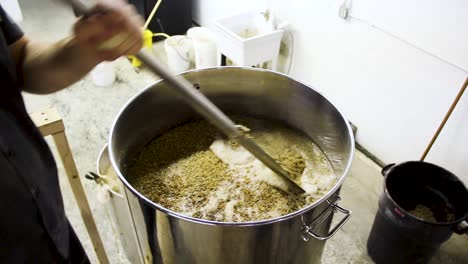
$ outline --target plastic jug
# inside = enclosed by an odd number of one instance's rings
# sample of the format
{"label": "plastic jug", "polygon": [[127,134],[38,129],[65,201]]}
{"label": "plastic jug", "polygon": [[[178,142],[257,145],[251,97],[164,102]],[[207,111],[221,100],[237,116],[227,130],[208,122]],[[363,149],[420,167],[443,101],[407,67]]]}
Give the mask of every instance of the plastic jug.
{"label": "plastic jug", "polygon": [[218,66],[219,54],[214,34],[210,30],[206,28],[200,27],[195,27],[187,30],[187,35],[193,42],[195,57],[195,65],[197,69],[203,68],[214,67]]}
{"label": "plastic jug", "polygon": [[168,38],[164,41],[164,44],[170,69],[175,72],[180,72],[187,71],[190,67],[191,58],[191,54],[193,49],[193,45],[191,40],[187,37],[182,35],[176,35]]}

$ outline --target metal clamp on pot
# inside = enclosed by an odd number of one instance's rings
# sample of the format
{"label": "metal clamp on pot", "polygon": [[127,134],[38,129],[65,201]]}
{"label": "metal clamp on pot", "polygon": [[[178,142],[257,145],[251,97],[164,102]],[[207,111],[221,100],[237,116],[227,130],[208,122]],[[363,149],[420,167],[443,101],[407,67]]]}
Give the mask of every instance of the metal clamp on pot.
{"label": "metal clamp on pot", "polygon": [[[329,205],[326,210],[325,210],[309,224],[305,223],[304,217],[302,217],[303,226],[302,229],[302,233],[301,238],[306,242],[310,240],[310,236],[318,240],[327,240],[333,236],[350,218],[352,213],[350,210],[345,209],[341,207],[337,204],[341,199],[339,196],[335,196],[333,200],[327,198],[327,202]],[[333,217],[334,213],[337,213],[338,211],[344,214],[344,216],[335,227],[330,230],[326,236],[322,236],[317,234],[314,230],[324,223],[329,223],[329,221],[325,221],[330,217]]]}

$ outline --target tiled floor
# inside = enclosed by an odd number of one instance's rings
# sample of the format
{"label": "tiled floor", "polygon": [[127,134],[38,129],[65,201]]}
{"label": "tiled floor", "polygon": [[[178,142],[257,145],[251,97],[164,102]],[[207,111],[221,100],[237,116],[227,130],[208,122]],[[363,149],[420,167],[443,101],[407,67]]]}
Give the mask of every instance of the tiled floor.
{"label": "tiled floor", "polygon": [[[24,95],[29,112],[36,111],[52,105],[57,108],[63,117],[71,147],[80,173],[84,175],[87,171],[95,170],[97,157],[102,146],[106,143],[110,126],[119,109],[133,95],[158,79],[147,72],[137,72],[124,58],[114,62],[117,73],[117,82],[111,87],[96,87],[88,77],[65,90],[55,94],[46,96]],[[372,263],[366,252],[365,245],[377,207],[377,200],[380,193],[383,179],[380,173],[380,168],[361,153],[357,151],[351,172],[342,189],[342,206],[353,211],[353,217],[334,237],[327,242],[322,263]],[[21,25],[31,38],[46,41],[51,41],[61,38],[67,34],[74,19],[71,11],[67,8],[49,0],[22,0],[21,4],[25,18]],[[108,218],[102,204],[99,199],[101,191],[92,182],[84,180],[87,194],[112,263],[127,263],[118,252],[122,252],[119,242],[114,239],[116,233],[109,227]],[[454,235],[439,251],[433,261],[435,263],[468,263],[468,236],[460,236]],[[61,181],[61,185],[68,217],[77,232],[93,262],[97,263],[86,234],[67,181]],[[61,167],[60,172],[63,177],[63,171]]]}

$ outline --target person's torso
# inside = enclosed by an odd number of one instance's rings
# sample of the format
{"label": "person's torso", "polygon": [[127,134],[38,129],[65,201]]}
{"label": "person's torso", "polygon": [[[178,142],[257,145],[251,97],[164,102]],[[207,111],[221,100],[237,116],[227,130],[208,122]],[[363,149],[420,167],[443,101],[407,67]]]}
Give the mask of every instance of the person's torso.
{"label": "person's torso", "polygon": [[68,255],[68,223],[65,216],[59,185],[56,166],[52,155],[46,143],[27,114],[21,94],[20,85],[16,77],[15,66],[9,54],[8,47],[1,29],[0,30],[0,185],[3,189],[0,193],[0,210],[2,214],[0,221],[0,260],[7,260],[12,256],[17,264],[25,261],[31,254],[35,254],[37,243],[43,243],[51,239],[63,257]]}

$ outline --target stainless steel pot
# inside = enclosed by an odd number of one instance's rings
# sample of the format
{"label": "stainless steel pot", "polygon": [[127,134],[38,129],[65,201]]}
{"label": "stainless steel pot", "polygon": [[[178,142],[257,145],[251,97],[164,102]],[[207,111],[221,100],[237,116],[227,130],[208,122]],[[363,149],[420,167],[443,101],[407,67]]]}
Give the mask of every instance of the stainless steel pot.
{"label": "stainless steel pot", "polygon": [[[126,187],[137,199],[129,199],[133,214],[142,214],[145,221],[145,234],[155,263],[316,263],[320,261],[325,241],[329,238],[349,219],[351,212],[337,205],[339,190],[349,171],[354,152],[354,138],[348,122],[332,103],[313,89],[282,74],[252,68],[224,67],[185,72],[183,76],[194,84],[194,89],[199,89],[225,112],[262,117],[282,121],[306,133],[321,147],[328,157],[339,180],[335,186],[322,198],[309,206],[288,215],[262,221],[238,223],[215,222],[185,216],[167,209],[149,200],[132,187],[126,179],[127,161],[140,150],[143,145],[166,129],[197,116],[164,81],[158,82],[139,93],[126,104],[118,115],[110,132],[109,145],[109,155],[113,167]],[[341,212],[341,219],[336,226],[331,227],[332,218],[335,212]]]}

